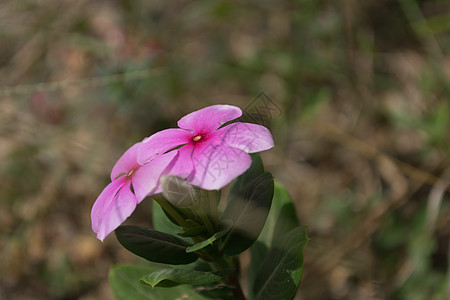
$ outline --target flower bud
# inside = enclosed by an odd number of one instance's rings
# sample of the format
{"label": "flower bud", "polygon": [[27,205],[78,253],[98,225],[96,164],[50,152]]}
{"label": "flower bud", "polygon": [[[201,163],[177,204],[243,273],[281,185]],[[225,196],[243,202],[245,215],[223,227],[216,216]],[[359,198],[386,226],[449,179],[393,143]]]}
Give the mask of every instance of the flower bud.
{"label": "flower bud", "polygon": [[163,196],[170,202],[175,205],[179,207],[189,207],[195,204],[198,200],[198,192],[196,188],[190,184],[184,179],[180,177],[176,176],[169,175],[161,176],[161,184],[163,191]]}

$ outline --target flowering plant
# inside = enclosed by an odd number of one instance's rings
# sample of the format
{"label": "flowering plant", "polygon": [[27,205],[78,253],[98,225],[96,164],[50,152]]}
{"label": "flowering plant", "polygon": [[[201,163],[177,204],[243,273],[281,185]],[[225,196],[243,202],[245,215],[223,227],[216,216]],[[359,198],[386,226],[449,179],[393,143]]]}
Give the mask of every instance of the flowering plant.
{"label": "flowering plant", "polygon": [[[213,105],[188,114],[178,121],[179,128],[167,129],[156,133],[129,148],[113,167],[111,174],[111,181],[97,198],[91,211],[92,227],[101,241],[114,230],[118,240],[126,249],[152,263],[138,266],[130,265],[120,265],[112,268],[109,279],[117,299],[247,299],[292,299],[300,282],[303,262],[303,250],[308,240],[305,229],[299,226],[291,200],[282,186],[274,181],[272,175],[264,170],[263,164],[258,152],[270,149],[274,145],[271,134],[265,127],[255,124],[231,121],[241,116],[242,112],[238,107],[227,105]],[[121,225],[132,213],[138,204],[149,196],[156,201],[152,211],[153,229],[136,226]],[[240,266],[239,255],[249,248],[251,252],[247,292],[243,291],[239,280]],[[222,197],[221,189],[233,181],[226,197]]]}

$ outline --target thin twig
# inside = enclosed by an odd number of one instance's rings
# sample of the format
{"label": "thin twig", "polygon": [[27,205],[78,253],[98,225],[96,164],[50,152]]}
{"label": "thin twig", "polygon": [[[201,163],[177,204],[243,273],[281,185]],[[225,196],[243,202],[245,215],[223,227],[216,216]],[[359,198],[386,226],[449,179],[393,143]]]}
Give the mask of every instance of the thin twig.
{"label": "thin twig", "polygon": [[86,78],[75,80],[65,80],[53,82],[45,82],[34,84],[30,84],[0,87],[0,97],[16,95],[30,94],[36,92],[50,92],[70,88],[88,88],[105,86],[120,82],[143,79],[153,74],[155,74],[161,69],[153,68],[146,68],[148,69],[137,70],[103,76]]}

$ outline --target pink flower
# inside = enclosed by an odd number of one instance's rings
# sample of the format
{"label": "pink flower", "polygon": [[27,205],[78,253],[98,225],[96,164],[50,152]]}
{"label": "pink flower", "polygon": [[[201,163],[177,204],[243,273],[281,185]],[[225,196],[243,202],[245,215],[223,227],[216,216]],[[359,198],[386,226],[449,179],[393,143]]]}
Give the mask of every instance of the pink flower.
{"label": "pink flower", "polygon": [[177,151],[173,151],[163,155],[149,154],[149,159],[144,164],[140,165],[137,161],[137,150],[139,142],[127,150],[117,162],[113,168],[111,174],[112,183],[108,184],[98,197],[92,208],[91,215],[92,227],[93,231],[97,233],[97,238],[103,241],[106,236],[114,230],[124,221],[129,217],[136,207],[145,197],[162,191],[160,186],[159,179],[162,174],[169,168],[173,160],[177,155]]}
{"label": "pink flower", "polygon": [[174,165],[168,174],[184,177],[192,184],[208,190],[220,189],[247,170],[251,164],[251,158],[248,153],[260,152],[274,146],[271,134],[265,127],[255,124],[238,122],[222,127],[223,124],[242,115],[242,111],[237,107],[229,105],[214,105],[193,112],[185,116],[178,121],[179,128],[168,129],[158,132],[143,140],[138,152],[138,163],[146,162],[155,153],[162,154],[177,148],[179,154],[174,160]]}

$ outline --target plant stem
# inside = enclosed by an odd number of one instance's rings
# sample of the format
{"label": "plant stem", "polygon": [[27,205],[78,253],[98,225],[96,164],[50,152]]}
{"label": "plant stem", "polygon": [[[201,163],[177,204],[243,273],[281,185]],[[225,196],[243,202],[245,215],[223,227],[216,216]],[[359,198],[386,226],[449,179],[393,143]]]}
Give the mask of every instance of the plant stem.
{"label": "plant stem", "polygon": [[237,277],[233,275],[229,277],[227,283],[233,287],[233,292],[236,300],[246,300],[246,298],[243,292],[239,281]]}
{"label": "plant stem", "polygon": [[181,216],[178,213],[175,209],[168,204],[164,198],[158,195],[153,195],[152,197],[162,208],[164,210],[181,226],[183,227],[187,227],[188,224],[187,224],[185,219]]}
{"label": "plant stem", "polygon": [[225,283],[229,286],[233,288],[234,299],[239,300],[246,300],[246,298],[241,287],[238,277],[239,273],[239,262],[228,256],[220,256],[214,258],[214,262],[209,264],[213,270],[224,270],[228,268],[232,268],[236,270],[225,278]]}
{"label": "plant stem", "polygon": [[218,225],[218,212],[217,214],[218,206],[218,202],[220,199],[220,191],[219,191],[213,190],[215,191],[207,191],[207,194],[208,208],[207,212],[210,217],[211,220],[214,225]]}
{"label": "plant stem", "polygon": [[197,212],[200,218],[206,227],[210,235],[212,235],[216,232],[215,231],[214,227],[209,218],[202,207],[197,207]]}

